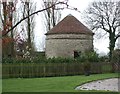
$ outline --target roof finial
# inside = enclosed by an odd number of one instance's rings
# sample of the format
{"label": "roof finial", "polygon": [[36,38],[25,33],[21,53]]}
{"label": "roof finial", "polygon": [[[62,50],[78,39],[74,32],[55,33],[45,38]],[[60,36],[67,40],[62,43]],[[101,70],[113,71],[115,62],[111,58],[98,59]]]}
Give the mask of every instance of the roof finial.
{"label": "roof finial", "polygon": [[67,15],[70,16],[74,16],[71,14]]}

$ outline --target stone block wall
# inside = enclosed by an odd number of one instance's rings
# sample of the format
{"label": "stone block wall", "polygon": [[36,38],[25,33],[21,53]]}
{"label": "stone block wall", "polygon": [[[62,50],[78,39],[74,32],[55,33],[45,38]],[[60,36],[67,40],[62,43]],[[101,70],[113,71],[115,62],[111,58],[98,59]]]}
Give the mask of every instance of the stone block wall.
{"label": "stone block wall", "polygon": [[93,49],[93,35],[77,34],[55,34],[53,35],[47,35],[46,42],[46,49],[45,53],[46,51],[46,56],[47,58],[60,57],[69,57],[73,58],[74,56],[74,51],[81,51],[83,53],[84,51]]}

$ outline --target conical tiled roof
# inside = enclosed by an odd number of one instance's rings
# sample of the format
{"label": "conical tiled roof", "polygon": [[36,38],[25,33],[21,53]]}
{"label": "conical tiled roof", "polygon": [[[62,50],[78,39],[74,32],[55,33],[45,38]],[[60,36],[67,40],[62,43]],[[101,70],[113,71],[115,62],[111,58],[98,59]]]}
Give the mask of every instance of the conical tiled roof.
{"label": "conical tiled roof", "polygon": [[90,30],[78,20],[73,16],[71,15],[69,15],[67,16],[54,27],[49,31],[48,32],[46,35],[51,34],[92,34],[94,33]]}

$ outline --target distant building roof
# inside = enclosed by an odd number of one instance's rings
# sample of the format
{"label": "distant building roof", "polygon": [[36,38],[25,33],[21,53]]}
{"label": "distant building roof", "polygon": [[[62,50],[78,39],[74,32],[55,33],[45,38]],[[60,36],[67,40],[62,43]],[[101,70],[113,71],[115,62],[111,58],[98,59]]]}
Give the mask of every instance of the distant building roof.
{"label": "distant building roof", "polygon": [[84,25],[78,20],[73,16],[70,14],[67,16],[54,27],[49,31],[48,31],[46,35],[51,34],[93,34],[93,32]]}

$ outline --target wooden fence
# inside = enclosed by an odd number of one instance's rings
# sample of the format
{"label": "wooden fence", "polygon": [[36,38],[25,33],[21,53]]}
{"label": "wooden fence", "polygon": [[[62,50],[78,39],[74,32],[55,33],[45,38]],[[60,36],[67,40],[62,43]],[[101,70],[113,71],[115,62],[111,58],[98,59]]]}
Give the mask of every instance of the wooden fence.
{"label": "wooden fence", "polygon": [[[15,64],[17,63],[13,64],[7,63],[6,64],[2,64],[2,77],[5,78],[25,78],[40,77],[55,76],[73,75],[79,75],[84,74],[83,64],[79,63],[21,63]],[[104,73],[113,72],[113,64],[109,63],[91,63],[91,73]]]}

